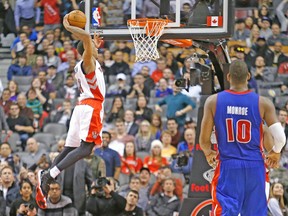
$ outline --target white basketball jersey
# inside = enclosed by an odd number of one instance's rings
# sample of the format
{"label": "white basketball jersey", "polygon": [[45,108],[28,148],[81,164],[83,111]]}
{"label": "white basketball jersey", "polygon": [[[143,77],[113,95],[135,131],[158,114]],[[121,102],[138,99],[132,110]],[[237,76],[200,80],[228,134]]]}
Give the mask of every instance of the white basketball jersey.
{"label": "white basketball jersey", "polygon": [[106,92],[105,85],[104,75],[100,65],[98,61],[96,59],[96,67],[94,72],[87,74],[84,73],[82,69],[82,64],[83,60],[82,60],[75,66],[74,70],[75,72],[75,76],[80,93],[80,101],[84,99],[88,99],[89,98],[104,101],[105,96]]}

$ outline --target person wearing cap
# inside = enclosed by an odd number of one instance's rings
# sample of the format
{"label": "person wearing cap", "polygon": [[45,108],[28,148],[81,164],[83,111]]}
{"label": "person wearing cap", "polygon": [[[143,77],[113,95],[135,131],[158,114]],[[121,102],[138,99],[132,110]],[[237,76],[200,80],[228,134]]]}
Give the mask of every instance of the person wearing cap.
{"label": "person wearing cap", "polygon": [[142,209],[146,209],[146,207],[149,201],[149,196],[150,190],[152,186],[150,182],[151,178],[151,173],[149,169],[145,167],[142,167],[140,170],[139,179],[140,177],[140,186],[139,193],[141,198],[140,199],[138,203],[138,204]]}
{"label": "person wearing cap", "polygon": [[250,36],[250,30],[246,28],[245,27],[245,20],[243,19],[238,19],[237,21],[236,19],[235,26],[235,30],[233,36],[233,40],[239,41],[237,40],[244,41]]}
{"label": "person wearing cap", "polygon": [[161,152],[163,148],[163,145],[161,141],[159,140],[154,140],[151,144],[151,152],[150,156],[145,157],[144,160],[144,164],[143,166],[149,169],[151,173],[156,174],[157,174],[160,168],[169,164],[166,158],[162,157],[162,153]]}
{"label": "person wearing cap", "polygon": [[64,78],[62,73],[57,73],[57,69],[55,65],[50,65],[49,67],[48,65],[47,74],[47,82],[51,84],[55,87],[56,90],[58,90],[63,86],[63,82]]}
{"label": "person wearing cap", "polygon": [[261,22],[260,37],[265,37],[266,40],[271,36],[273,35],[272,31],[270,27],[271,25],[271,21],[269,17],[264,16],[263,18],[262,16]]}
{"label": "person wearing cap", "polygon": [[262,56],[258,56],[256,59],[255,63],[255,67],[252,67],[251,69],[251,73],[253,77],[257,80],[259,80],[265,82],[271,82],[275,81],[275,76],[271,70],[270,67],[266,67],[265,64],[265,60]]}
{"label": "person wearing cap", "polygon": [[129,91],[129,87],[126,84],[126,75],[123,73],[118,73],[116,77],[116,83],[110,85],[106,93],[106,97],[111,97],[120,96],[126,98],[127,92]]}
{"label": "person wearing cap", "polygon": [[32,68],[31,66],[27,66],[27,57],[24,55],[19,55],[18,59],[18,63],[11,64],[8,69],[7,76],[8,81],[12,80],[12,77],[15,76],[28,76],[32,75]]}

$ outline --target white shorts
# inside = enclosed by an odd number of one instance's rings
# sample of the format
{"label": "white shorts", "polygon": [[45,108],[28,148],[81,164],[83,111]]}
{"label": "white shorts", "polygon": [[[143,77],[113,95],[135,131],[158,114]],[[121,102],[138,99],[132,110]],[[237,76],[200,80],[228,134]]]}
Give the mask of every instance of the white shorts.
{"label": "white shorts", "polygon": [[95,106],[93,107],[89,105],[83,104],[79,105],[76,105],[73,112],[71,119],[66,141],[65,146],[72,147],[79,147],[81,142],[81,140],[94,143],[96,145],[101,145],[102,143],[102,127],[103,111],[101,107],[101,104],[99,107]]}

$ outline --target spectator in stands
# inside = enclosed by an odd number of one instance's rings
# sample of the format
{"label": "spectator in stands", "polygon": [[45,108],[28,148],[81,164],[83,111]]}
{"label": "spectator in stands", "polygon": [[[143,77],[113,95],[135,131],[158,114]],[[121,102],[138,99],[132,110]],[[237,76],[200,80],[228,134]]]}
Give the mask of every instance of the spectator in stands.
{"label": "spectator in stands", "polygon": [[92,175],[92,171],[88,165],[88,163],[83,159],[77,161],[77,162],[66,169],[57,177],[57,180],[61,183],[62,187],[63,195],[68,196],[72,201],[75,207],[78,211],[79,216],[85,216],[86,206],[86,187],[90,192],[92,181],[93,183]]}
{"label": "spectator in stands", "polygon": [[157,69],[152,72],[151,77],[153,80],[155,84],[159,82],[159,81],[163,76],[163,72],[166,67],[167,69],[167,63],[165,58],[161,57],[162,58],[157,59]]}
{"label": "spectator in stands", "polygon": [[178,64],[172,51],[167,51],[166,58],[167,67],[170,68],[174,75],[175,73],[176,75],[176,71],[177,72],[179,68],[178,69]]}
{"label": "spectator in stands", "polygon": [[35,46],[34,44],[30,42],[27,46],[26,50],[27,64],[27,65],[32,67],[32,71],[33,73],[33,68],[36,64],[37,59],[37,55],[35,53]]}
{"label": "spectator in stands", "polygon": [[39,55],[45,56],[47,54],[47,50],[49,45],[49,40],[45,38],[42,32],[40,32],[42,31],[38,32],[38,38],[35,45],[36,47],[36,53]]}
{"label": "spectator in stands", "polygon": [[253,17],[251,16],[249,16],[245,18],[245,28],[249,29],[250,31],[253,27],[254,23]]}
{"label": "spectator in stands", "polygon": [[157,113],[153,113],[151,119],[151,125],[150,130],[152,134],[153,135],[154,135],[156,139],[160,139],[160,137],[162,130],[162,122],[161,115],[160,115]]}
{"label": "spectator in stands", "polygon": [[161,152],[163,148],[163,145],[161,141],[159,140],[153,140],[151,144],[151,155],[144,158],[144,164],[143,166],[149,169],[151,173],[157,175],[160,168],[168,165],[168,162],[166,158],[162,157]]}
{"label": "spectator in stands", "polygon": [[38,216],[69,216],[78,216],[78,214],[77,210],[73,205],[72,201],[69,197],[62,194],[61,186],[59,182],[55,181],[51,183],[50,182],[47,203],[47,208],[45,209],[39,209],[38,212]]}
{"label": "spectator in stands", "polygon": [[280,27],[278,23],[273,23],[272,26],[272,34],[267,40],[268,45],[270,46],[274,46],[276,42],[280,42],[285,46],[287,46],[288,44],[288,40],[287,35],[282,34],[280,30]]}
{"label": "spectator in stands", "polygon": [[139,174],[140,182],[140,188],[139,192],[142,202],[139,200],[138,204],[142,209],[146,209],[146,207],[149,201],[150,192],[151,186],[150,182],[151,178],[151,173],[149,169],[145,167],[142,167],[140,171],[140,176]]}
{"label": "spectator in stands", "polygon": [[135,116],[135,120],[136,122],[140,122],[144,120],[151,122],[151,117],[153,113],[153,111],[152,109],[148,107],[148,99],[143,95],[138,95],[138,97],[136,103]]}
{"label": "spectator in stands", "polygon": [[50,65],[49,67],[48,65],[47,74],[47,82],[53,85],[56,90],[59,90],[62,85],[63,87],[63,81],[64,81],[63,77],[64,78],[62,73],[57,73],[57,69],[54,65]]}
{"label": "spectator in stands", "polygon": [[106,169],[106,176],[109,177],[114,177],[114,179],[118,179],[119,177],[121,164],[121,160],[119,154],[115,151],[109,148],[108,147],[109,144],[111,140],[111,135],[109,132],[105,131],[103,131],[102,134],[102,147],[100,148],[95,149],[95,154],[99,156],[105,161]]}
{"label": "spectator in stands", "polygon": [[74,50],[68,50],[66,53],[66,55],[67,61],[64,62],[60,64],[57,70],[57,72],[62,74],[62,76],[67,77],[67,75],[71,75],[74,71],[74,66],[75,68],[77,61],[76,63],[75,54],[73,51]]}
{"label": "spectator in stands", "polygon": [[286,140],[287,140],[288,134],[288,126],[287,121],[288,113],[287,109],[283,108],[279,110],[278,113],[278,119],[282,126],[284,130],[286,136]]}
{"label": "spectator in stands", "polygon": [[47,122],[49,122],[61,124],[65,125],[67,128],[68,129],[70,122],[71,116],[73,109],[71,102],[69,99],[65,99],[63,102],[61,107],[57,108],[57,110],[53,110],[50,114],[50,121]]}
{"label": "spectator in stands", "polygon": [[160,98],[165,97],[169,95],[172,95],[173,94],[173,90],[172,89],[168,87],[168,83],[167,83],[166,79],[162,78],[159,80],[159,84],[157,88],[156,87],[155,97],[156,97]]}
{"label": "spectator in stands", "polygon": [[126,98],[127,92],[128,94],[129,89],[128,85],[126,83],[126,75],[123,73],[119,73],[121,74],[117,74],[116,79],[116,83],[110,85],[107,90],[106,97],[112,97],[119,96],[125,98]]}
{"label": "spectator in stands", "polygon": [[14,102],[18,101],[17,100],[17,97],[19,93],[18,83],[16,81],[12,80],[11,79],[8,83],[8,85],[7,85],[10,91],[10,100]]}
{"label": "spectator in stands", "polygon": [[126,75],[130,75],[130,68],[128,64],[123,60],[123,52],[121,51],[116,51],[114,57],[115,55],[115,60],[114,64],[110,67],[108,71],[109,75],[116,75],[120,73],[124,73]]}
{"label": "spectator in stands", "polygon": [[[137,156],[135,144],[132,142],[127,142],[125,146],[124,153],[123,157],[121,157],[121,161],[122,163],[121,168],[121,172],[128,175],[134,175],[137,173],[139,173],[143,165],[142,159],[137,157]],[[140,186],[140,182],[139,180],[139,184]]]}
{"label": "spectator in stands", "polygon": [[1,168],[0,171],[0,175],[1,189],[3,193],[4,191],[3,195],[6,205],[6,212],[9,212],[12,202],[17,199],[20,198],[19,188],[18,184],[17,184],[14,176],[12,167],[11,167],[7,165]]}
{"label": "spectator in stands", "polygon": [[142,216],[143,216],[143,212],[142,208],[138,207],[137,204],[139,200],[139,195],[138,191],[132,190],[130,191],[129,191],[126,197],[126,205],[124,211],[119,214],[119,216],[133,215]]}
{"label": "spectator in stands", "polygon": [[96,145],[92,150],[91,154],[84,159],[87,163],[92,172],[92,179],[93,181],[99,178],[100,177],[105,177],[106,175],[106,168],[105,161],[99,156],[94,154],[94,152],[96,148]]}
{"label": "spectator in stands", "polygon": [[[5,200],[3,196],[3,192],[4,191],[0,190],[0,216],[5,216],[6,212],[6,205]],[[0,10],[1,8],[2,1],[0,4]],[[0,44],[1,46],[1,42],[0,40]]]}
{"label": "spectator in stands", "polygon": [[136,151],[142,151],[149,152],[151,149],[151,144],[154,139],[155,141],[155,136],[152,135],[150,128],[150,124],[147,120],[143,120],[139,125],[139,129],[138,132],[135,137],[135,141]]}
{"label": "spectator in stands", "polygon": [[166,178],[163,182],[163,193],[158,193],[153,197],[150,200],[146,209],[146,213],[148,216],[167,215],[172,215],[179,212],[181,203],[179,199],[174,193],[175,187],[175,183],[173,179],[171,178]]}
{"label": "spectator in stands", "polygon": [[270,188],[269,198],[268,203],[268,208],[270,213],[274,216],[286,215],[288,211],[287,204],[287,200],[284,193],[284,187],[282,183],[274,183]]}
{"label": "spectator in stands", "polygon": [[11,51],[11,55],[12,59],[15,59],[17,57],[17,53],[18,55],[21,54],[19,53],[24,54],[22,53],[21,52],[23,52],[25,47],[24,48],[24,43],[28,38],[28,37],[27,33],[23,32],[20,32],[19,35],[19,41],[14,44],[12,44]]}
{"label": "spectator in stands", "polygon": [[26,143],[26,141],[30,135],[34,132],[34,129],[31,122],[30,121],[26,116],[20,116],[20,109],[18,104],[11,104],[10,109],[10,115],[7,119],[7,123],[11,131],[19,133],[21,139],[22,145],[23,150],[24,150]]}
{"label": "spectator in stands", "polygon": [[171,133],[172,139],[171,143],[174,147],[178,148],[177,147],[181,139],[182,133],[181,135],[181,131],[178,128],[178,124],[176,120],[177,119],[172,118],[168,118],[167,123],[167,130]]}
{"label": "spectator in stands", "polygon": [[65,84],[57,91],[56,96],[58,98],[62,98],[70,100],[76,100],[79,94],[79,90],[72,75],[69,75],[66,77]]}
{"label": "spectator in stands", "polygon": [[[125,208],[126,204],[126,200],[116,192],[115,191],[115,183],[114,179],[110,178],[109,177],[110,184],[107,184],[101,188],[93,187],[90,193],[90,196],[88,197],[86,207],[87,207],[87,211],[94,216],[97,216],[116,215],[123,211]],[[99,194],[99,190],[101,190],[101,195],[96,195]]]}
{"label": "spectator in stands", "polygon": [[130,55],[131,51],[131,49],[127,46],[127,42],[123,40],[119,41],[118,42],[118,47],[115,53],[118,51],[122,51],[122,52],[125,58],[127,56],[128,58],[127,57],[127,61]]}
{"label": "spectator in stands", "polygon": [[172,70],[169,68],[165,68],[163,71],[163,77],[167,82],[169,87],[172,88],[174,80],[174,76]]}
{"label": "spectator in stands", "polygon": [[147,97],[150,97],[150,89],[145,86],[144,84],[145,80],[144,76],[140,73],[139,73],[135,75],[133,79],[133,83],[127,96],[127,98],[135,98],[139,95],[143,95]]}
{"label": "spectator in stands", "polygon": [[24,55],[20,55],[18,58],[18,63],[12,64],[9,66],[7,74],[7,78],[9,81],[13,79],[11,78],[14,76],[27,76],[32,75],[32,67],[27,65],[27,57]]}
{"label": "spectator in stands", "polygon": [[72,51],[74,55],[74,59],[78,58],[77,57],[77,50],[73,47],[72,42],[71,40],[67,40],[63,42],[63,51],[60,52],[58,56],[59,56],[62,63],[66,62],[67,60],[68,62],[68,58],[71,58],[70,54],[71,53],[67,51]]}
{"label": "spectator in stands", "polygon": [[[53,83],[49,83],[47,80],[47,72],[45,71],[40,71],[38,74],[37,78],[39,79],[41,86],[40,86],[42,91],[43,91],[44,94],[49,94],[55,91],[55,85],[54,87]],[[32,82],[32,87],[35,88],[33,85],[35,85],[36,80],[34,79]]]}
{"label": "spectator in stands", "polygon": [[267,66],[272,66],[273,60],[273,53],[269,48],[269,47],[266,42],[266,39],[263,37],[259,37],[257,40],[256,44],[251,47],[250,51],[247,55],[245,59],[245,61],[250,69],[252,65],[253,66],[254,66],[257,56],[262,56],[265,60],[266,67]]}
{"label": "spectator in stands", "polygon": [[149,70],[150,70],[148,66],[143,66],[141,69],[140,73],[143,75],[145,81],[144,82],[144,86],[145,86],[149,89],[153,89],[155,88],[155,84],[153,79],[151,78],[149,74]]}
{"label": "spectator in stands", "polygon": [[256,80],[260,80],[264,82],[273,82],[275,79],[275,75],[269,68],[265,66],[265,60],[262,56],[258,56],[256,59],[255,64],[255,69],[253,66],[251,69],[251,73],[252,75]]}
{"label": "spectator in stands", "polygon": [[176,86],[174,81],[173,88],[173,95],[170,95],[166,97],[155,105],[155,110],[161,112],[163,111],[161,107],[160,106],[167,104],[167,112],[166,114],[167,118],[175,118],[180,128],[182,128],[184,124],[186,116],[186,112],[187,113],[196,107],[196,103],[187,96],[182,94],[180,88]]}
{"label": "spectator in stands", "polygon": [[44,8],[44,32],[46,32],[49,30],[53,30],[61,26],[60,21],[61,23],[60,13],[60,9],[59,9],[62,2],[60,1],[62,0],[42,0],[37,4],[40,6]]}
{"label": "spectator in stands", "polygon": [[103,54],[104,56],[104,63],[107,68],[110,68],[115,62],[112,57],[112,55],[110,51],[111,50],[106,49]]}
{"label": "spectator in stands", "polygon": [[271,37],[273,35],[272,31],[270,27],[271,25],[271,21],[269,17],[264,16],[263,18],[262,16],[261,22],[260,37],[264,37],[266,40],[267,41],[269,37]]}
{"label": "spectator in stands", "polygon": [[31,28],[34,28],[35,26],[35,22],[37,25],[40,21],[40,8],[39,8],[35,5],[35,1],[34,0],[22,1],[18,1],[20,0],[16,1],[16,2],[14,14],[15,20],[16,30],[19,31],[21,26],[25,25]]}
{"label": "spectator in stands", "polygon": [[250,48],[251,47],[256,44],[258,37],[259,39],[260,34],[260,30],[258,26],[257,25],[253,25],[252,30],[251,28],[250,36],[247,38],[246,38],[245,42],[246,40],[246,46]]}
{"label": "spectator in stands", "polygon": [[281,25],[281,32],[285,34],[285,33],[287,34],[288,18],[287,19],[288,12],[287,7],[285,12],[284,10],[285,5],[287,5],[287,0],[282,0],[278,6],[277,5],[276,12],[277,18],[278,18]]}
{"label": "spectator in stands", "polygon": [[47,71],[47,67],[44,62],[44,57],[42,55],[38,55],[36,58],[36,62],[34,66],[32,68],[32,74],[35,78],[37,76],[40,71]]}
{"label": "spectator in stands", "polygon": [[106,120],[107,123],[113,123],[117,120],[115,119],[121,118],[121,120],[124,116],[124,108],[123,99],[119,96],[115,96],[112,102],[112,106],[109,112],[107,113]]}
{"label": "spectator in stands", "polygon": [[121,188],[120,189],[119,195],[124,196],[122,197],[126,197],[128,193],[130,190],[134,190],[139,192],[141,184],[140,178],[136,175],[131,175],[131,177],[129,181],[129,184],[128,185]]}
{"label": "spectator in stands", "polygon": [[122,157],[124,153],[125,143],[124,145],[123,141],[119,140],[118,141],[116,129],[115,128],[111,128],[107,131],[111,134],[111,140],[108,147],[111,149],[115,150],[118,154]]}
{"label": "spectator in stands", "polygon": [[134,136],[130,135],[126,133],[125,123],[124,119],[122,119],[118,118],[118,120],[117,118],[115,122],[116,130],[116,138],[119,142],[126,143],[129,141],[133,141],[134,143]]}
{"label": "spectator in stands", "polygon": [[56,55],[55,54],[55,46],[50,44],[51,45],[48,45],[47,51],[47,55],[45,56],[44,57],[45,64],[49,66],[52,65],[54,65],[57,69],[61,63],[61,62],[60,58]]}
{"label": "spectator in stands", "polygon": [[177,151],[175,147],[171,145],[172,138],[171,133],[167,130],[166,130],[161,133],[161,139],[163,146],[161,153],[161,155],[167,159],[168,161],[170,160],[172,155],[177,153]]}
{"label": "spectator in stands", "polygon": [[[6,118],[3,107],[0,106],[0,130],[1,134],[5,134],[5,132],[8,136],[9,129],[8,125],[6,121]],[[0,137],[0,143],[1,141],[1,135]]]}
{"label": "spectator in stands", "polygon": [[135,136],[137,134],[139,127],[139,125],[135,123],[134,119],[135,121],[134,111],[130,109],[126,109],[124,115],[125,126],[126,128],[126,133],[130,135]]}
{"label": "spectator in stands", "polygon": [[21,158],[23,163],[26,163],[28,168],[35,164],[37,164],[42,156],[45,155],[49,156],[48,155],[48,153],[44,148],[40,148],[40,144],[37,142],[35,138],[32,137],[28,139],[27,142],[26,147],[27,145],[27,154],[23,155]]}
{"label": "spectator in stands", "polygon": [[25,93],[20,93],[17,98],[17,102],[20,108],[20,114],[18,115],[23,116],[29,117],[27,118],[33,123],[34,118],[34,114],[31,108],[26,106],[27,102],[27,98]]}
{"label": "spectator in stands", "polygon": [[7,162],[7,163],[11,168],[12,166],[12,168],[15,173],[16,170],[15,169],[13,157],[12,150],[10,144],[7,142],[2,142],[0,146],[0,162],[4,162],[3,161]]}
{"label": "spectator in stands", "polygon": [[137,62],[133,64],[133,67],[131,75],[133,77],[140,72],[141,72],[141,69],[145,66],[147,66],[149,69],[149,75],[151,75],[153,71],[155,71],[157,68],[157,64],[153,61],[149,61],[147,62],[143,62],[145,63],[139,62]]}
{"label": "spectator in stands", "polygon": [[158,192],[159,193],[163,192],[163,181],[168,178],[172,178],[174,180],[175,184],[174,194],[181,200],[183,199],[183,185],[181,179],[177,178],[173,178],[171,168],[168,166],[166,166],[159,169],[159,172],[157,176],[157,180],[152,187],[150,193],[151,196],[155,196]]}
{"label": "spectator in stands", "polygon": [[5,115],[7,116],[9,115],[10,107],[13,102],[10,100],[11,94],[10,90],[7,88],[5,88],[2,93],[1,99],[0,100],[0,104],[3,108]]}
{"label": "spectator in stands", "polygon": [[37,95],[35,89],[32,88],[28,90],[28,96],[26,106],[29,108],[31,108],[34,114],[34,119],[35,119],[39,120],[41,117],[43,112],[43,108],[41,103],[38,98],[37,100]]}
{"label": "spectator in stands", "polygon": [[36,201],[35,200],[32,196],[33,190],[33,184],[28,180],[30,179],[23,179],[20,183],[20,191],[21,197],[13,201],[11,205],[10,212],[10,216],[17,216],[17,210],[20,206],[21,204],[25,204],[29,205],[33,204],[33,206],[37,207]]}
{"label": "spectator in stands", "polygon": [[179,153],[185,151],[190,151],[190,152],[194,151],[195,144],[195,140],[196,134],[195,128],[187,128],[184,132],[184,141],[180,142],[178,145],[177,149],[177,153]]}
{"label": "spectator in stands", "polygon": [[280,41],[276,41],[274,45],[274,49],[273,54],[274,54],[273,59],[273,66],[275,67],[279,67],[282,63],[287,62],[288,62],[288,58],[282,51],[282,43]]}
{"label": "spectator in stands", "polygon": [[235,30],[233,36],[233,40],[237,40],[244,41],[250,36],[250,30],[246,28],[245,27],[245,20],[243,19],[238,19],[237,21],[236,19],[235,26]]}

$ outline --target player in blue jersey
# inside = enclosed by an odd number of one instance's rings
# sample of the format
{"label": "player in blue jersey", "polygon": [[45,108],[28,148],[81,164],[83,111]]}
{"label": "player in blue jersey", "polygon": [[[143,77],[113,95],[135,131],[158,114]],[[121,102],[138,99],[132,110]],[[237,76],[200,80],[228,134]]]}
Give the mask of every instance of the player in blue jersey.
{"label": "player in blue jersey", "polygon": [[[263,120],[267,125],[274,141],[273,148],[266,157],[266,162],[269,167],[277,167],[279,160],[279,154],[285,143],[286,138],[282,127],[277,118],[274,106],[270,100],[255,93],[248,90],[248,81],[250,77],[246,63],[238,60],[231,63],[227,78],[230,84],[230,89],[208,97],[205,103],[200,135],[200,145],[206,157],[207,161],[212,167],[216,167],[212,185],[213,214],[219,216],[238,216],[238,214],[245,216],[267,216],[267,202],[265,194],[265,179],[266,175],[265,164],[265,158],[263,152]],[[214,124],[218,147],[218,152],[212,151],[210,139]]]}

